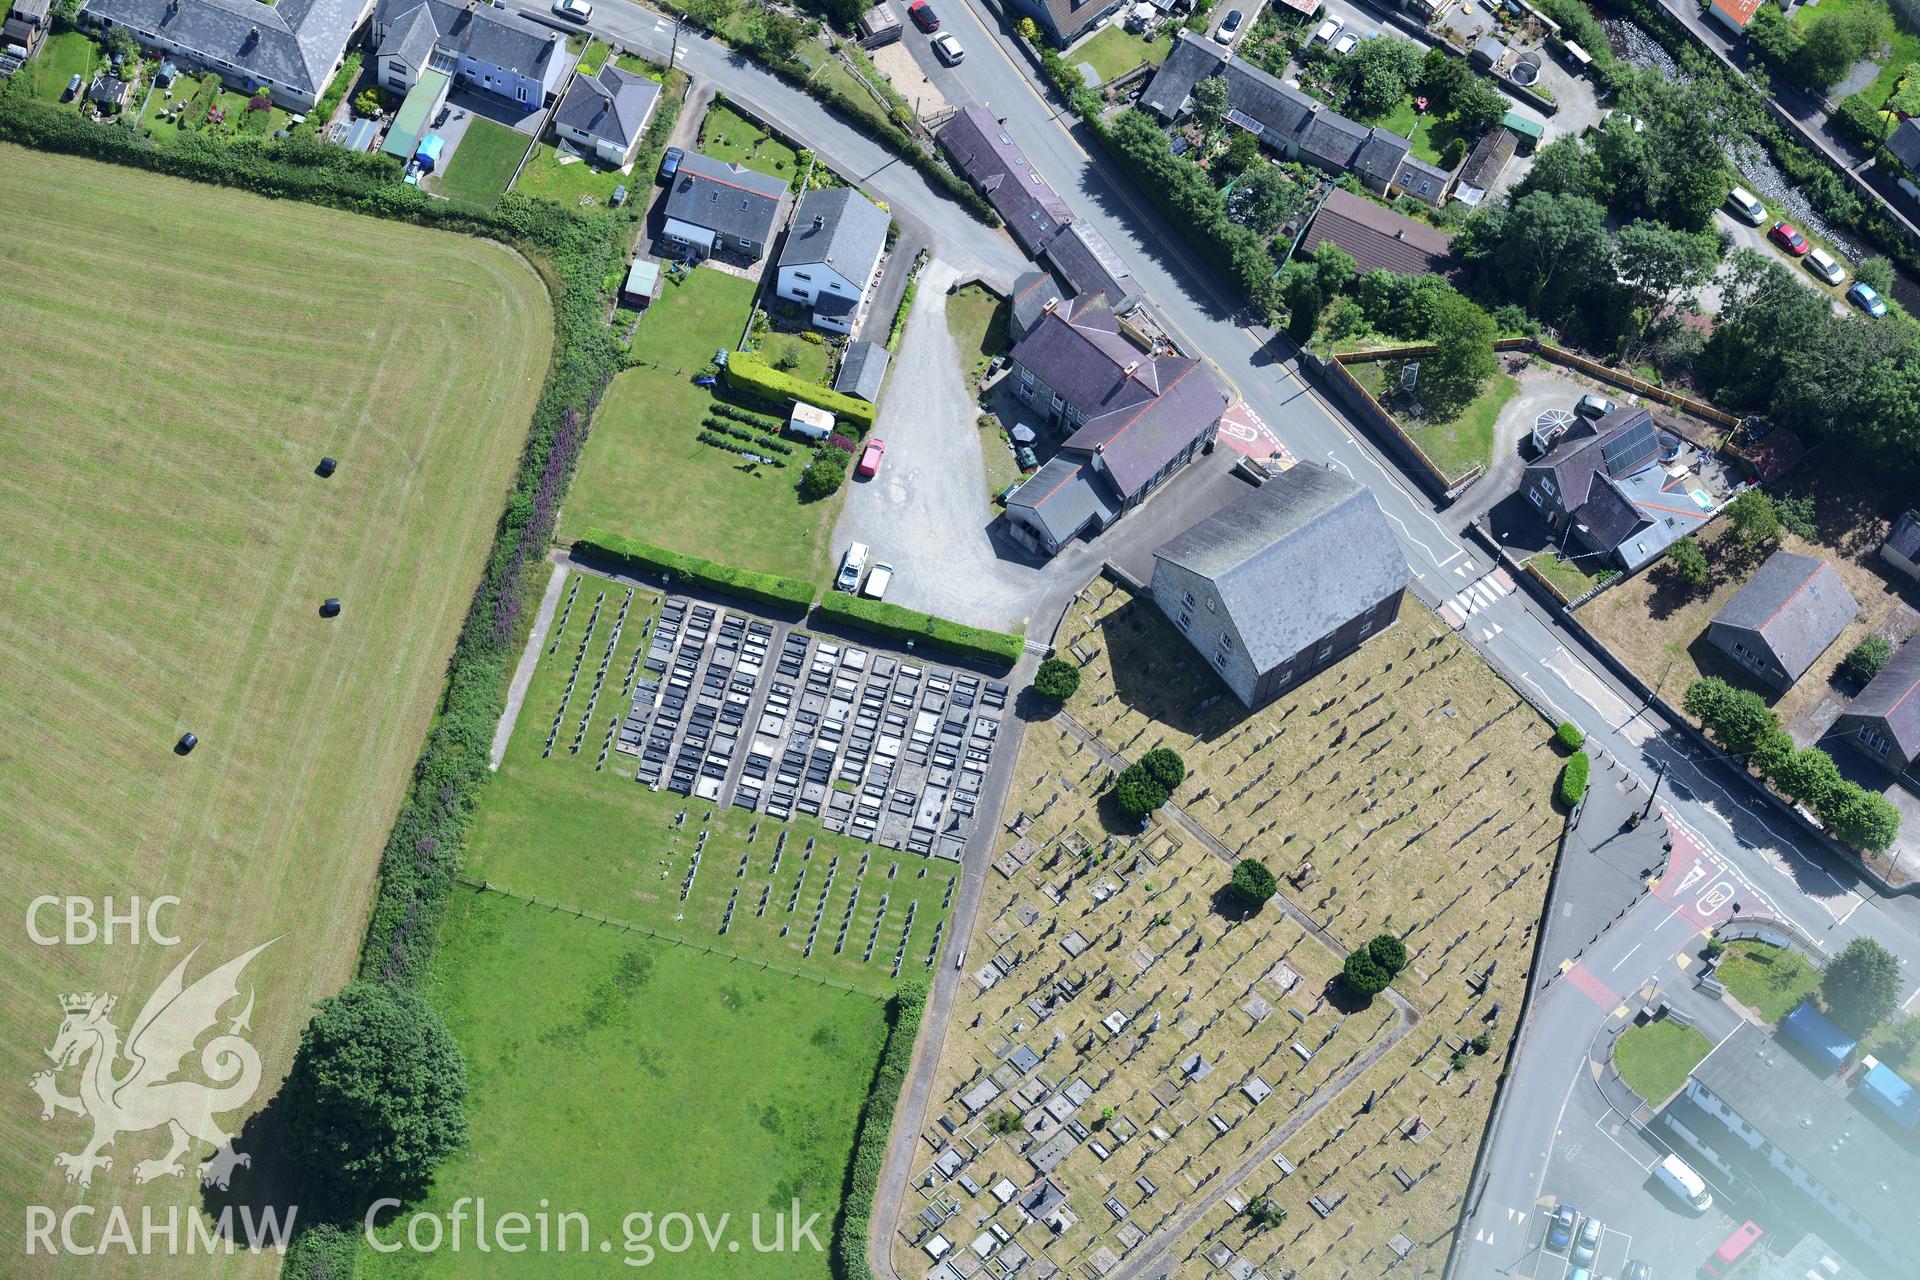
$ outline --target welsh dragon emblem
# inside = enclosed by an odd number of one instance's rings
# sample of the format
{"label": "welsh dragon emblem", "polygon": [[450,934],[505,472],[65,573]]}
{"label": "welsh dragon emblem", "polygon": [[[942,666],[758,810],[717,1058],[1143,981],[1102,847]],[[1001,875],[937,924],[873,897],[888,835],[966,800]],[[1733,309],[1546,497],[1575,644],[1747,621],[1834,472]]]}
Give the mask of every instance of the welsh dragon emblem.
{"label": "welsh dragon emblem", "polygon": [[[222,1010],[240,996],[239,978],[250,961],[273,942],[269,940],[187,985],[184,975],[198,947],[180,962],[150,996],[123,1042],[111,1017],[118,998],[90,993],[62,997],[63,1020],[53,1045],[46,1051],[55,1067],[35,1074],[28,1083],[41,1100],[43,1121],[63,1110],[92,1119],[92,1139],[79,1154],[56,1154],[55,1163],[70,1182],[89,1187],[96,1169],[112,1169],[112,1158],[102,1153],[122,1134],[167,1127],[172,1145],[161,1158],[138,1161],[134,1169],[138,1183],[185,1173],[181,1160],[198,1140],[214,1148],[198,1168],[203,1185],[227,1189],[235,1167],[251,1165],[251,1157],[232,1148],[233,1136],[222,1129],[214,1117],[248,1103],[261,1082],[261,1064],[257,1052],[240,1033],[249,1030],[254,996],[249,988],[245,1005],[199,1052],[199,1069],[213,1084],[177,1078],[203,1034],[219,1025]],[[70,1066],[79,1068],[78,1096],[62,1094],[56,1077]]]}

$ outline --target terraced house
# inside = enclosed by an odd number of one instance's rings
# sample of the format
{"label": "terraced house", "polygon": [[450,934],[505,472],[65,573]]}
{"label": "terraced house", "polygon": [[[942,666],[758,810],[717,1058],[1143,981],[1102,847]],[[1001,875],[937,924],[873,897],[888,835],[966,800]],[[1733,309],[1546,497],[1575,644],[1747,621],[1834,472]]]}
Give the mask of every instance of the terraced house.
{"label": "terraced house", "polygon": [[556,95],[571,63],[565,51],[564,36],[535,24],[501,4],[471,0],[463,5],[441,0],[381,0],[375,12],[372,34],[379,83],[391,93],[406,94],[427,69],[445,73],[460,87],[482,91],[516,105],[528,112],[543,109]]}
{"label": "terraced house", "polygon": [[143,47],[164,53],[182,69],[212,71],[238,92],[268,91],[277,105],[295,112],[313,108],[342,62],[348,41],[368,16],[372,0],[286,0],[270,5],[254,0],[88,0],[80,19],[84,25],[102,31],[118,28],[128,30]]}

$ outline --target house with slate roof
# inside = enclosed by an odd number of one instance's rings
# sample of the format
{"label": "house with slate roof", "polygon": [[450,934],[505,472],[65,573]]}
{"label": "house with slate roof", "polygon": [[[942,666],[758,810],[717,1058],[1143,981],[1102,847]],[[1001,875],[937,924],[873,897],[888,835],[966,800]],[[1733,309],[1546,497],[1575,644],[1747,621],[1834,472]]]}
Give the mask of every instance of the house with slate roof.
{"label": "house with slate roof", "polygon": [[1920,762],[1920,643],[1910,639],[1896,652],[1883,670],[1859,693],[1834,723],[1831,733],[1846,740],[1873,762],[1897,776]]}
{"label": "house with slate roof", "polygon": [[890,360],[890,353],[885,346],[871,341],[856,341],[848,344],[833,384],[833,389],[871,403],[878,403]]}
{"label": "house with slate roof", "polygon": [[988,109],[973,103],[957,113],[934,136],[957,172],[979,190],[1003,221],[1014,238],[1028,254],[1037,256],[1059,231],[1075,218],[1058,194],[1034,171],[1027,158]]}
{"label": "house with slate roof", "polygon": [[1407,563],[1372,494],[1356,481],[1315,463],[1300,463],[1157,548],[1151,587],[1152,599],[1248,708],[1258,708],[1346,655],[1394,622],[1410,575]]}
{"label": "house with slate roof", "polygon": [[487,92],[528,112],[543,109],[552,101],[573,63],[566,52],[564,35],[536,24],[502,3],[484,3],[480,0],[379,0],[374,13],[372,36],[378,80],[390,92],[406,94],[423,71],[431,69],[450,74],[457,86]]}
{"label": "house with slate roof", "polygon": [[1014,393],[1044,419],[1069,434],[1057,454],[1007,499],[1006,515],[1010,533],[1029,549],[1050,556],[1075,537],[1104,529],[1212,443],[1230,400],[1205,362],[1167,349],[1129,315],[1116,315],[1103,301],[1086,298],[1048,301],[1038,321],[1013,344],[1009,357]]}
{"label": "house with slate roof", "polygon": [[343,59],[348,41],[368,15],[372,0],[286,0],[270,5],[254,0],[87,0],[80,21],[95,30],[118,26],[129,31],[143,47],[161,52],[180,67],[214,72],[229,86],[247,94],[265,88],[278,106],[297,112],[312,109]]}
{"label": "house with slate roof", "polygon": [[553,117],[556,134],[618,169],[632,163],[660,97],[661,86],[652,79],[618,66],[610,57],[593,76],[577,75],[569,84]]}
{"label": "house with slate roof", "polygon": [[1045,247],[1040,256],[1056,278],[1067,286],[1073,296],[1100,297],[1117,312],[1125,311],[1141,298],[1141,292],[1128,264],[1099,231],[1084,222],[1075,220],[1064,227]]}
{"label": "house with slate roof", "polygon": [[1909,510],[1901,514],[1893,524],[1880,549],[1881,559],[1908,581],[1920,581],[1920,511]]}
{"label": "house with slate roof", "polygon": [[1169,121],[1180,120],[1191,108],[1193,87],[1201,80],[1219,74],[1228,84],[1228,125],[1255,133],[1265,146],[1288,159],[1310,163],[1334,173],[1355,173],[1366,187],[1383,195],[1407,194],[1437,207],[1445,201],[1450,173],[1411,155],[1411,140],[1387,130],[1362,124],[1338,113],[1300,89],[1235,56],[1230,56],[1212,41],[1184,30],[1140,100],[1142,105]]}
{"label": "house with slate roof", "polygon": [[1440,274],[1449,268],[1452,235],[1344,190],[1336,189],[1329,194],[1314,217],[1302,246],[1308,254],[1329,241],[1352,256],[1361,275],[1379,268],[1401,275]]}
{"label": "house with slate roof", "polygon": [[763,257],[775,233],[788,187],[785,181],[689,151],[674,175],[664,207],[663,239],[685,250],[692,259],[703,259],[718,251],[731,252],[754,262]]}
{"label": "house with slate roof", "polygon": [[866,303],[885,251],[890,222],[889,215],[860,193],[849,188],[810,190],[801,200],[778,260],[776,296],[809,308],[813,326],[846,335],[855,331],[865,313]]}
{"label": "house with slate roof", "polygon": [[1691,474],[1683,470],[1671,475],[1661,466],[1659,432],[1650,412],[1644,408],[1622,408],[1592,424],[1581,418],[1550,451],[1526,466],[1520,489],[1560,539],[1574,538],[1596,562],[1633,572],[1660,556],[1672,542],[1702,526],[1712,513],[1712,503],[1705,493],[1693,490]]}
{"label": "house with slate roof", "polygon": [[1064,47],[1090,31],[1105,18],[1120,11],[1129,0],[1012,0],[1012,7],[1019,13],[1033,18],[1041,29],[1056,45]]}
{"label": "house with slate roof", "polygon": [[1707,642],[1726,653],[1769,687],[1783,692],[1792,687],[1843,632],[1858,613],[1858,606],[1829,561],[1777,550],[1708,623]]}

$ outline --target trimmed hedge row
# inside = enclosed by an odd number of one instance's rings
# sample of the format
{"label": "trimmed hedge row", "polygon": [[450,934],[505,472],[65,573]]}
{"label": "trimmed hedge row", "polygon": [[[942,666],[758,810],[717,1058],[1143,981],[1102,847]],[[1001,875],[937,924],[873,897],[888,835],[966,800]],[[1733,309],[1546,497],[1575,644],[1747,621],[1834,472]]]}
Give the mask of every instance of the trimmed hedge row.
{"label": "trimmed hedge row", "polygon": [[903,981],[889,1004],[889,1031],[861,1117],[840,1215],[833,1232],[830,1261],[835,1280],[872,1280],[867,1251],[871,1213],[890,1138],[895,1109],[909,1071],[929,989],[925,980],[911,979]]}
{"label": "trimmed hedge row", "polygon": [[856,423],[863,431],[872,428],[877,406],[832,390],[767,365],[757,353],[733,351],[724,370],[724,377],[730,388],[777,402],[799,401],[833,412],[839,420]]}
{"label": "trimmed hedge row", "polygon": [[590,527],[573,545],[574,552],[611,561],[633,572],[666,572],[709,589],[753,601],[804,612],[811,604],[816,590],[812,584],[768,574],[746,571],[705,559],[676,552]]}
{"label": "trimmed hedge row", "polygon": [[1590,770],[1590,757],[1583,751],[1577,751],[1567,759],[1557,784],[1556,797],[1564,807],[1571,809],[1580,803],[1587,790]]}
{"label": "trimmed hedge row", "polygon": [[912,640],[963,656],[1011,665],[1017,662],[1024,648],[1024,636],[972,627],[895,605],[830,590],[820,602],[817,611],[824,617],[842,619],[888,638]]}
{"label": "trimmed hedge row", "polygon": [[347,54],[335,76],[308,116],[305,131],[320,136],[359,75],[364,57],[362,51],[354,50]]}
{"label": "trimmed hedge row", "polygon": [[795,448],[789,443],[773,437],[771,428],[750,428],[735,421],[709,415],[704,417],[702,425],[712,433],[727,437],[762,448],[781,455],[791,455]]}
{"label": "trimmed hedge row", "polygon": [[[743,446],[750,444],[760,444],[758,440],[733,438],[711,430],[701,430],[695,438],[702,443],[738,456],[752,451]],[[765,464],[778,468],[787,467],[787,458],[778,455],[756,454]]]}

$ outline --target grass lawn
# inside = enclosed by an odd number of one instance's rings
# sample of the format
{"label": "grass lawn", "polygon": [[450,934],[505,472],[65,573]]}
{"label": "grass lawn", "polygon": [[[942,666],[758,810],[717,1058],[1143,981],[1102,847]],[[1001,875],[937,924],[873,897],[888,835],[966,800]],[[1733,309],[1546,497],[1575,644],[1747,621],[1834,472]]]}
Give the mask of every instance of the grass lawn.
{"label": "grass lawn", "polygon": [[726,163],[737,163],[746,168],[791,182],[797,171],[798,159],[796,150],[721,102],[712,106],[701,123],[699,133],[699,147],[704,154]]}
{"label": "grass lawn", "polygon": [[[284,933],[246,972],[256,997],[250,1039],[265,1063],[256,1108],[274,1094],[313,1001],[336,990],[354,971],[378,859],[443,686],[446,662],[476,584],[550,357],[553,311],[538,274],[495,243],[0,144],[0,277],[8,281],[0,331],[9,354],[0,382],[10,421],[43,428],[0,431],[0,535],[9,551],[0,615],[0,736],[33,749],[13,752],[0,774],[8,883],[99,899],[177,895],[180,946],[38,947],[16,927],[0,947],[6,1070],[22,1079],[46,1063],[58,992],[118,992],[121,1028],[191,946],[203,946],[189,977]],[[37,1107],[12,1107],[1,1118],[0,1194],[13,1204],[72,1203],[51,1156],[83,1141],[77,1118],[41,1123]],[[135,1164],[165,1149],[162,1134],[125,1134],[90,1197],[139,1214],[202,1203],[192,1174],[135,1187]],[[104,1264],[102,1276],[156,1275],[148,1258]],[[267,1254],[224,1271],[272,1276],[280,1260]],[[21,1275],[64,1275],[58,1260],[14,1268]],[[312,474],[322,454],[340,459],[330,480]],[[172,746],[189,729],[201,743],[184,758]],[[316,616],[328,596],[345,601],[338,619]]]}
{"label": "grass lawn", "polygon": [[1171,29],[1150,41],[1127,31],[1118,23],[1111,23],[1096,35],[1063,56],[1070,67],[1083,62],[1092,65],[1099,74],[1102,84],[1110,81],[1145,62],[1157,66],[1165,60],[1172,46]]}
{"label": "grass lawn", "polygon": [[790,372],[813,383],[825,385],[830,352],[825,343],[809,342],[798,334],[770,331],[757,340],[759,349],[769,363],[778,369],[780,359],[790,354],[796,363]]}
{"label": "grass lawn", "polygon": [[527,136],[492,121],[477,117],[471,120],[445,172],[437,178],[436,185],[441,194],[491,210],[506,189],[530,142]]}
{"label": "grass lawn", "polygon": [[[590,39],[580,52],[577,67],[579,74],[589,76],[596,74],[612,50],[610,45],[596,37]],[[569,37],[570,46],[576,37]]]}
{"label": "grass lawn", "polygon": [[1418,158],[1437,165],[1441,163],[1442,150],[1457,132],[1454,122],[1433,112],[1415,112],[1412,97],[1408,95],[1388,114],[1368,122],[1409,138],[1412,143],[1412,153]]}
{"label": "grass lawn", "polygon": [[697,267],[674,279],[663,270],[660,291],[641,320],[632,348],[635,359],[689,375],[711,363],[716,350],[735,347],[751,311],[756,288],[752,282],[710,267]]}
{"label": "grass lawn", "polygon": [[1629,1028],[1619,1036],[1614,1045],[1614,1062],[1624,1082],[1647,1102],[1656,1106],[1662,1104],[1683,1086],[1691,1072],[1714,1046],[1698,1029],[1663,1020]]}
{"label": "grass lawn", "polygon": [[[1613,570],[1605,570],[1597,574],[1588,574],[1579,561],[1567,559],[1548,551],[1535,554],[1528,562],[1570,601],[1577,598],[1612,574]],[[1598,558],[1591,558],[1585,563],[1598,564]]]}
{"label": "grass lawn", "polygon": [[1766,1023],[1774,1023],[1819,988],[1820,972],[1802,953],[1788,948],[1775,947],[1755,940],[1738,940],[1729,944],[1715,971],[1715,975],[1736,999],[1755,1009]]}
{"label": "grass lawn", "polygon": [[946,304],[948,325],[964,365],[969,382],[976,382],[985,372],[992,357],[1007,350],[1010,309],[1006,300],[976,284],[970,284],[949,295]]}
{"label": "grass lawn", "polygon": [[[1399,423],[1448,479],[1457,481],[1476,465],[1486,468],[1491,463],[1494,429],[1501,412],[1519,388],[1516,379],[1503,372],[1495,374],[1478,396],[1456,416],[1447,422],[1428,422],[1403,414],[1397,415]],[[1387,363],[1381,362],[1348,364],[1349,370],[1375,397],[1385,403]]]}
{"label": "grass lawn", "polygon": [[586,160],[563,161],[559,152],[549,143],[539,142],[515,183],[514,190],[523,194],[551,200],[569,208],[588,209],[609,207],[616,188],[625,184],[635,200],[650,199],[651,168],[637,178]]}
{"label": "grass lawn", "polygon": [[[751,1280],[816,1280],[828,1273],[826,1256],[804,1243],[795,1251],[757,1252],[750,1221],[759,1214],[762,1241],[771,1242],[775,1214],[820,1214],[815,1231],[824,1248],[838,1207],[861,1106],[884,1034],[883,1003],[715,956],[464,888],[455,890],[428,989],[466,1055],[471,1084],[468,1147],[440,1170],[421,1211],[443,1214],[461,1196],[485,1197],[489,1214],[575,1212],[586,1215],[590,1247],[582,1253],[575,1227],[566,1252],[480,1253],[469,1236],[461,1253],[360,1252],[362,1278],[602,1276],[657,1260],[667,1275]],[[710,1225],[729,1215],[716,1257],[695,1230],[693,1252],[669,1256],[627,1214],[705,1213]],[[404,1218],[381,1234],[404,1243]]]}
{"label": "grass lawn", "polygon": [[[749,569],[817,581],[825,576],[831,531],[846,491],[818,503],[801,504],[795,486],[807,453],[798,449],[784,469],[748,462],[696,439],[713,397],[681,375],[638,367],[618,376],[600,407],[561,520],[562,538],[573,538],[590,525]],[[651,316],[641,321],[641,333],[659,318]]]}
{"label": "grass lawn", "polygon": [[62,32],[48,36],[38,54],[17,73],[33,96],[50,101],[60,101],[72,76],[79,73],[83,78],[83,91],[94,70],[103,60],[99,47],[90,37],[78,32]]}

